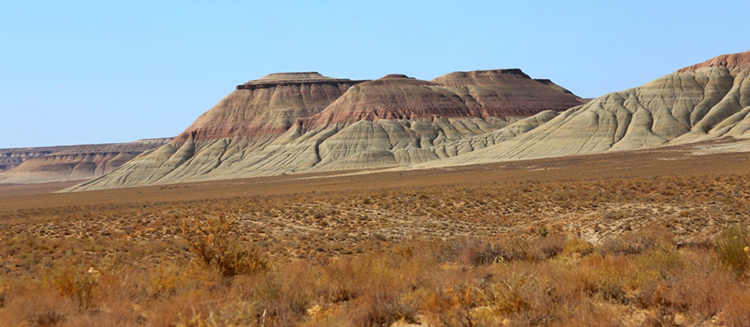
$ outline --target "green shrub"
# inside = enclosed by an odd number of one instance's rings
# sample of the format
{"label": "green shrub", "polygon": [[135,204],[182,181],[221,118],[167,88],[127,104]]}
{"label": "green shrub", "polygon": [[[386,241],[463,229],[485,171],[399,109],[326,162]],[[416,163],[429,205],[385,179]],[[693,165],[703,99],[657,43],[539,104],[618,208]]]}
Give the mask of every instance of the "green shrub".
{"label": "green shrub", "polygon": [[744,226],[736,225],[726,229],[717,237],[716,244],[716,253],[720,262],[726,267],[736,273],[741,274],[748,270],[750,266],[750,257],[746,249],[750,244],[748,241],[748,231]]}
{"label": "green shrub", "polygon": [[594,251],[594,246],[590,243],[586,241],[579,239],[573,239],[568,241],[563,250],[563,255],[571,255],[574,253],[578,253],[583,256],[590,254]]}

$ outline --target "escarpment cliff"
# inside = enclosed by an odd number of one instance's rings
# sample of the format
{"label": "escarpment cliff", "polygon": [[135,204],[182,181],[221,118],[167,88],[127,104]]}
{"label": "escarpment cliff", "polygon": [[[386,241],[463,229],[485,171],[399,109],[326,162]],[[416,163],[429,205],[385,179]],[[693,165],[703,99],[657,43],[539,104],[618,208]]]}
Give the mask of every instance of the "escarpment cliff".
{"label": "escarpment cliff", "polygon": [[261,143],[284,133],[297,119],[309,117],[318,113],[338,98],[352,86],[364,81],[354,81],[347,79],[336,79],[327,77],[315,72],[306,73],[289,73],[271,74],[256,80],[237,86],[236,90],[224,98],[210,110],[201,115],[191,126],[175,138],[175,142],[210,140],[224,138],[243,138],[252,143]]}
{"label": "escarpment cliff", "polygon": [[[451,73],[428,82],[395,73],[372,81],[354,81],[328,78],[317,73],[290,73],[274,74],[243,84],[198,119],[172,142],[132,161],[106,175],[73,188],[80,190],[307,172],[387,167],[420,163],[449,157],[476,150],[528,131],[555,116],[557,112],[582,103],[579,97],[547,80],[534,80],[517,69]],[[492,132],[497,133],[484,139],[478,137]]]}
{"label": "escarpment cliff", "polygon": [[105,175],[73,188],[80,190],[321,171],[394,167],[423,168],[641,149],[719,139],[731,140],[750,138],[750,52],[720,56],[680,70],[638,87],[585,100],[548,80],[531,78],[518,69],[455,72],[427,81],[394,74],[370,81],[352,81],[327,78],[315,73],[273,75],[246,83],[201,117],[173,142],[138,158]]}

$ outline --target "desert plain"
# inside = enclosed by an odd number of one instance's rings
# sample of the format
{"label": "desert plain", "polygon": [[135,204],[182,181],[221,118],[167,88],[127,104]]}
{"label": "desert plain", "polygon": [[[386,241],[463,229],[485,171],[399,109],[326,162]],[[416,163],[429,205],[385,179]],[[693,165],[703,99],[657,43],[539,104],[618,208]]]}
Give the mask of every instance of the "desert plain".
{"label": "desert plain", "polygon": [[417,170],[349,171],[250,178],[54,194],[75,182],[0,186],[0,326],[467,326],[744,326],[750,321],[748,271],[743,245],[750,198],[748,152],[711,152],[722,145],[712,142],[644,150]]}

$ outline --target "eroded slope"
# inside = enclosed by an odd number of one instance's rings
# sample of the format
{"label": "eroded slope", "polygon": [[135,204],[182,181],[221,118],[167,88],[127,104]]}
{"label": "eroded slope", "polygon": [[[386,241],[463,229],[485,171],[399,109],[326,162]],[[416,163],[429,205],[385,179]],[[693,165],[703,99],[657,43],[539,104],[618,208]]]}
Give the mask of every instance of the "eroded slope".
{"label": "eroded slope", "polygon": [[536,129],[522,136],[479,151],[434,165],[466,164],[507,160],[538,158],[634,149],[709,140],[724,137],[747,138],[750,127],[750,77],[750,52],[720,56],[700,64],[685,68],[639,87],[609,94],[568,110]]}
{"label": "eroded slope", "polygon": [[[555,112],[581,103],[581,99],[547,80],[534,80],[516,69],[453,73],[431,81],[418,80],[401,75],[389,75],[377,80],[355,83],[323,109],[308,110],[310,101],[298,101],[307,88],[299,88],[282,97],[241,94],[245,87],[255,87],[254,92],[271,93],[266,88],[278,88],[278,84],[303,79],[295,74],[284,74],[273,81],[258,80],[242,86],[199,119],[173,142],[135,160],[105,176],[81,185],[74,190],[122,187],[139,185],[320,171],[373,168],[415,164],[457,155],[527,131],[555,116]],[[316,77],[300,85],[331,82]],[[267,105],[276,99],[280,101],[274,106]]]}

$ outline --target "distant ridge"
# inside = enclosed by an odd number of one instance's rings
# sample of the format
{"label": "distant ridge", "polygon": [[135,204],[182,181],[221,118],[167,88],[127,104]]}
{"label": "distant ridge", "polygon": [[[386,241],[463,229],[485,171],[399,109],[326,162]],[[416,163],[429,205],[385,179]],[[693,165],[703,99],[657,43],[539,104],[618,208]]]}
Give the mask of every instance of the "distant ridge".
{"label": "distant ridge", "polygon": [[0,184],[19,183],[40,183],[90,179],[104,174],[116,168],[144,152],[168,143],[173,139],[170,138],[159,138],[155,139],[145,139],[127,143],[121,143],[25,148],[0,149]]}

